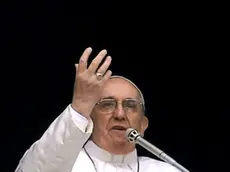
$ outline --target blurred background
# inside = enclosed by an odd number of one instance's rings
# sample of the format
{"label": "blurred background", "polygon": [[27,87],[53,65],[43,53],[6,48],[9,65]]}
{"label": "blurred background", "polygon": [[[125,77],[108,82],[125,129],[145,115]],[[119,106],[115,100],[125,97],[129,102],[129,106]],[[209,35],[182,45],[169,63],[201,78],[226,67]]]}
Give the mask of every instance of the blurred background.
{"label": "blurred background", "polygon": [[[107,49],[113,60],[110,68],[114,74],[122,75],[134,81],[143,92],[146,100],[147,115],[150,122],[149,128],[146,132],[146,139],[164,151],[192,172],[217,171],[226,170],[228,159],[230,108],[229,103],[229,56],[227,44],[227,23],[224,18],[226,12],[223,7],[212,4],[184,4],[172,2],[155,2],[151,3],[143,2],[134,2],[126,3],[114,1],[62,1],[48,0],[46,1],[9,1],[1,6],[1,71],[1,93],[2,104],[1,117],[1,159],[0,172],[14,171],[21,157],[33,142],[40,138],[43,133],[54,119],[71,103],[75,71],[74,64],[78,62],[81,53],[89,46],[93,48],[93,53],[90,60],[102,49]],[[138,147],[139,155],[157,158],[142,148]]]}

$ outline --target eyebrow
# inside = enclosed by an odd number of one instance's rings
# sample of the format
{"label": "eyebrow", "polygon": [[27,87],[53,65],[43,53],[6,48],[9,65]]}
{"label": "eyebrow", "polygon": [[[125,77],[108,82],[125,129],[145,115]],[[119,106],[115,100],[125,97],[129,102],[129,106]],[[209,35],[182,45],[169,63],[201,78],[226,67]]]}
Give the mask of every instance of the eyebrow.
{"label": "eyebrow", "polygon": [[107,96],[109,97],[104,97],[101,99],[116,99],[112,96]]}
{"label": "eyebrow", "polygon": [[[108,97],[101,98],[104,99],[114,99],[116,98],[112,96],[108,96]],[[124,99],[135,99],[137,98],[128,97],[126,98]]]}

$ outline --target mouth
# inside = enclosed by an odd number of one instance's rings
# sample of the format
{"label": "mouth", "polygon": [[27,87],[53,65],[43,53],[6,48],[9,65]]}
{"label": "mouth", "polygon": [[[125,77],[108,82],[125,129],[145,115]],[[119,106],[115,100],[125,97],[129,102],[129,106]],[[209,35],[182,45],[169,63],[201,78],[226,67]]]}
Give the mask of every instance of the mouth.
{"label": "mouth", "polygon": [[127,128],[123,126],[115,126],[111,128],[113,129],[112,130],[126,131]]}

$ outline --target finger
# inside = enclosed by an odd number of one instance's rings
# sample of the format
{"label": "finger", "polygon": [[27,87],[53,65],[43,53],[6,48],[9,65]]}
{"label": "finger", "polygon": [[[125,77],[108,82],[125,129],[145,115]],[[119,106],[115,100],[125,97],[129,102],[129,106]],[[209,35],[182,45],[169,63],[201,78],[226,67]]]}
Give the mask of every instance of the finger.
{"label": "finger", "polygon": [[103,82],[108,80],[111,76],[112,75],[112,71],[111,70],[107,70],[107,71],[104,76],[102,80]]}
{"label": "finger", "polygon": [[85,50],[80,58],[78,66],[78,71],[79,73],[83,72],[87,69],[87,65],[88,59],[92,51],[92,48],[90,47],[86,49]]}
{"label": "finger", "polygon": [[75,64],[76,71],[78,71],[78,64]]}
{"label": "finger", "polygon": [[98,72],[104,75],[104,74],[107,70],[111,63],[112,59],[110,56],[107,56],[106,60],[104,62],[101,66],[97,71]]}
{"label": "finger", "polygon": [[99,51],[101,52],[94,58],[89,67],[88,70],[90,73],[94,74],[98,67],[101,62],[107,53],[107,51],[105,50],[101,50],[103,51]]}

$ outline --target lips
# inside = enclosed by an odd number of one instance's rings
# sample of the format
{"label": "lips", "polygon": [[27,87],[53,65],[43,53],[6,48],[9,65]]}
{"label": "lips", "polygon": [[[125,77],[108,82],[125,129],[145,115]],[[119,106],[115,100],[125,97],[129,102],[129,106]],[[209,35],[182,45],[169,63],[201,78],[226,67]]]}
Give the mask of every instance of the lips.
{"label": "lips", "polygon": [[126,130],[127,128],[127,127],[116,125],[118,126],[113,126],[112,129],[115,130]]}

